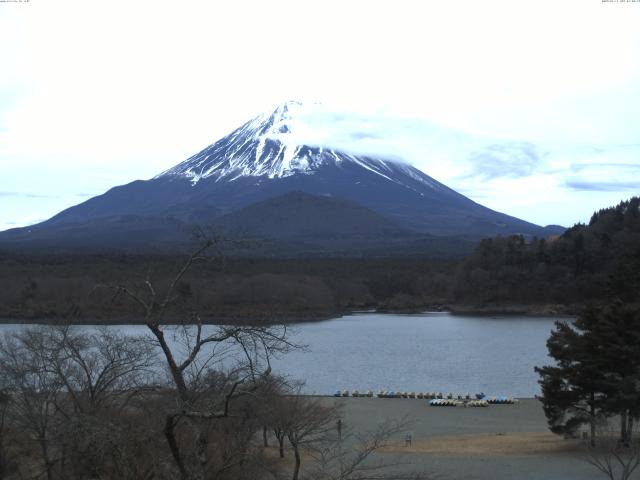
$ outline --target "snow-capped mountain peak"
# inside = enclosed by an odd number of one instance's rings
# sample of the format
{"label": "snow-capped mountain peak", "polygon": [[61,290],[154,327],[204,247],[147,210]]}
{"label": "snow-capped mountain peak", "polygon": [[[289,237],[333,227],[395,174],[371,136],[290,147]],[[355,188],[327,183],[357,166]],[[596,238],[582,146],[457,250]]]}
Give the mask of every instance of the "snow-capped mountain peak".
{"label": "snow-capped mountain peak", "polygon": [[322,166],[331,164],[339,165],[345,162],[354,163],[389,180],[394,181],[392,173],[399,168],[434,189],[438,184],[412,167],[389,160],[385,160],[349,154],[320,145],[308,145],[299,141],[300,135],[307,128],[304,119],[309,107],[301,102],[289,101],[279,106],[272,112],[258,116],[190,158],[155,177],[187,177],[193,185],[208,177],[216,181],[233,181],[242,177],[284,178],[295,174],[312,175]]}
{"label": "snow-capped mountain peak", "polygon": [[287,101],[275,109],[272,113],[260,115],[250,122],[249,122],[255,131],[256,138],[265,137],[278,139],[289,134],[296,130],[296,121],[300,122],[300,116],[304,110],[304,103],[297,101]]}

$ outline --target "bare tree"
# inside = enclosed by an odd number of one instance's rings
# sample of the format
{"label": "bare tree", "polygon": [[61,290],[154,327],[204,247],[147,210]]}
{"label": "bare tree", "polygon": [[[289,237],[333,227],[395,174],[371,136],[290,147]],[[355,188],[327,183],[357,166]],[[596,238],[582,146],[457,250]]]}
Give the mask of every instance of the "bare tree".
{"label": "bare tree", "polygon": [[621,440],[618,433],[608,418],[600,422],[598,426],[598,434],[599,440],[596,446],[589,444],[585,445],[585,452],[583,457],[585,461],[594,467],[610,480],[629,480],[640,464],[640,438],[637,426],[631,431],[627,432],[628,434],[626,441]]}
{"label": "bare tree", "polygon": [[[138,305],[144,318],[144,322],[161,351],[176,395],[173,408],[167,411],[163,431],[180,476],[184,480],[199,480],[204,478],[207,471],[217,468],[209,463],[211,456],[209,441],[211,422],[236,416],[231,407],[233,401],[240,397],[256,394],[258,387],[271,372],[270,359],[272,355],[285,352],[294,347],[288,339],[286,326],[212,326],[205,328],[199,313],[187,310],[180,311],[180,324],[177,329],[169,325],[174,319],[168,318],[170,312],[175,313],[175,305],[179,304],[181,299],[180,286],[185,276],[195,263],[212,258],[206,254],[220,245],[221,239],[207,240],[202,246],[190,255],[169,284],[162,292],[155,286],[149,277],[137,288],[126,285],[109,286],[118,294],[124,295]],[[212,382],[214,367],[218,367],[218,371],[226,370],[225,375],[220,375]],[[177,435],[178,428],[189,430],[189,435]],[[195,439],[194,445],[188,446],[189,442],[182,439],[187,436]],[[170,343],[169,335],[176,337],[177,342]]]}
{"label": "bare tree", "polygon": [[369,432],[355,432],[349,429],[336,441],[323,444],[312,452],[315,460],[314,467],[308,477],[317,480],[419,480],[429,478],[425,473],[411,471],[407,471],[406,466],[398,462],[380,461],[375,459],[375,453],[387,446],[394,437],[406,431],[411,422],[408,418],[385,421]]}
{"label": "bare tree", "polygon": [[267,436],[269,429],[276,438],[278,444],[279,458],[285,458],[284,445],[287,437],[286,432],[290,417],[288,409],[288,396],[293,392],[291,383],[286,379],[277,375],[273,375],[265,380],[265,385],[261,393],[263,401],[260,402],[258,414],[261,419],[263,428],[262,434],[263,438],[263,447],[267,448],[268,444]]}
{"label": "bare tree", "polygon": [[71,327],[48,327],[41,326],[6,335],[0,341],[0,380],[8,398],[7,418],[15,431],[27,433],[22,440],[36,439],[39,449],[45,477],[86,478],[117,469],[122,458],[117,452],[133,442],[134,436],[124,423],[131,414],[130,402],[138,392],[138,387],[147,374],[154,355],[146,343],[105,329],[88,334]]}
{"label": "bare tree", "polygon": [[284,449],[284,444],[287,434],[287,428],[289,420],[287,407],[287,403],[284,397],[280,396],[272,400],[269,405],[270,409],[269,423],[270,423],[274,435],[278,443],[279,458],[284,458],[285,454]]}
{"label": "bare tree", "polygon": [[5,440],[6,434],[6,427],[7,423],[6,421],[8,406],[9,408],[10,398],[8,394],[1,390],[0,391],[0,480],[4,479],[7,476],[9,467],[9,457]]}
{"label": "bare tree", "polygon": [[[46,337],[46,365],[62,382],[64,395],[57,399],[57,411],[62,420],[58,431],[62,450],[60,470],[67,476],[82,478],[89,472],[96,476],[112,469],[121,470],[131,460],[120,454],[139,438],[127,428],[126,423],[136,424],[131,413],[140,414],[140,408],[134,408],[130,402],[141,395],[141,387],[153,378],[152,366],[156,357],[154,350],[143,339],[124,335],[113,329],[102,328],[82,334],[77,328],[64,326],[46,328],[43,333]],[[120,478],[126,478],[125,474],[121,473]]]}
{"label": "bare tree", "polygon": [[91,333],[82,333],[76,328],[67,326],[48,327],[42,334],[46,336],[45,351],[47,368],[60,378],[68,395],[65,399],[73,411],[81,413],[92,413],[104,408],[126,408],[129,399],[138,392],[138,387],[149,383],[154,374],[153,366],[157,357],[153,348],[141,338],[124,335],[114,330],[102,327]]}
{"label": "bare tree", "polygon": [[336,422],[339,417],[340,408],[336,405],[329,406],[323,405],[320,399],[302,396],[298,390],[294,395],[283,397],[287,418],[284,424],[284,430],[294,453],[294,468],[292,479],[297,480],[299,476],[302,458],[301,453],[302,449],[313,450],[334,439]]}
{"label": "bare tree", "polygon": [[286,433],[284,429],[286,425],[286,404],[282,401],[283,394],[290,390],[289,382],[284,378],[277,375],[271,375],[263,379],[263,384],[260,389],[260,402],[258,402],[256,414],[261,423],[262,431],[262,447],[268,448],[268,435],[270,430],[274,435],[278,443],[280,458],[284,458],[284,442],[286,438]]}
{"label": "bare tree", "polygon": [[54,466],[59,460],[59,453],[55,447],[54,438],[58,396],[64,386],[57,375],[53,374],[47,364],[46,351],[46,344],[43,337],[33,330],[6,335],[0,341],[0,381],[4,390],[11,397],[11,407],[8,413],[16,427],[26,432],[36,441],[42,463],[42,470],[48,480],[54,479]]}

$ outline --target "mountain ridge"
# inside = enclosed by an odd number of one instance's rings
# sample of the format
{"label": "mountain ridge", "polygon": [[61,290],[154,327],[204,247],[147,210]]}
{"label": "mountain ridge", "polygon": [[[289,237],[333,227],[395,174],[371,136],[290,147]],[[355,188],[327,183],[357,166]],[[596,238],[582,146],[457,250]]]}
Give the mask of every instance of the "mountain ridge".
{"label": "mountain ridge", "polygon": [[[398,161],[353,154],[326,147],[297,144],[295,132],[301,128],[296,119],[303,105],[288,101],[270,113],[259,115],[184,161],[148,180],[137,180],[128,184],[114,187],[102,194],[63,211],[42,223],[33,226],[0,233],[0,243],[9,239],[28,243],[35,240],[46,245],[47,236],[66,229],[75,232],[73,243],[78,244],[83,236],[88,239],[96,235],[82,232],[83,228],[95,230],[100,219],[109,219],[109,224],[123,235],[141,235],[141,229],[132,228],[130,217],[140,218],[150,231],[157,231],[164,225],[184,225],[176,234],[148,235],[149,245],[157,244],[160,236],[170,244],[187,242],[184,232],[188,226],[208,224],[224,221],[239,224],[240,220],[229,220],[234,213],[255,204],[296,192],[312,196],[338,199],[356,205],[371,218],[376,215],[381,223],[390,222],[407,234],[479,239],[487,236],[517,234],[528,236],[545,236],[562,231],[553,227],[545,228],[489,209],[458,193],[412,166]],[[324,202],[323,208],[333,211],[338,219],[337,205]],[[292,230],[283,224],[282,233]],[[314,231],[309,222],[307,230]],[[277,215],[275,211],[264,215]],[[155,218],[158,226],[152,227]]]}

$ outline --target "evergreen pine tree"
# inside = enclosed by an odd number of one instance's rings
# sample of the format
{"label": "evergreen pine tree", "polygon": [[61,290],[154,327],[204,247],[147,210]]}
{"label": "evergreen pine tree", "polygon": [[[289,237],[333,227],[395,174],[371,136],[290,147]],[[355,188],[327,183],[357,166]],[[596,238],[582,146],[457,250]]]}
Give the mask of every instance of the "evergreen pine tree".
{"label": "evergreen pine tree", "polygon": [[630,445],[634,419],[640,417],[640,309],[616,302],[604,308],[588,308],[574,323],[558,322],[547,343],[549,353],[558,363],[554,366],[535,367],[540,376],[543,408],[552,432],[572,437],[583,424],[590,424],[592,446],[595,442],[596,423],[600,417],[619,416],[621,422],[620,439],[624,445]]}

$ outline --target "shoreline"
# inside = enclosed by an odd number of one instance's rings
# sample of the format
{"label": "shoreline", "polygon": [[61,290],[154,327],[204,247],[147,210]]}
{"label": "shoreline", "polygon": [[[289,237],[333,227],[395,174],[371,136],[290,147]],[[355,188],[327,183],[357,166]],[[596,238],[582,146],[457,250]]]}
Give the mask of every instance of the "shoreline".
{"label": "shoreline", "polygon": [[550,304],[541,304],[537,305],[504,305],[500,306],[496,305],[479,306],[467,305],[451,305],[450,312],[455,315],[513,315],[558,317],[573,317],[580,313],[581,307],[576,305]]}
{"label": "shoreline", "polygon": [[[203,318],[203,325],[287,325],[299,323],[309,323],[320,322],[341,317],[365,313],[380,314],[413,315],[432,313],[448,313],[452,315],[471,315],[476,316],[513,315],[537,317],[575,317],[579,311],[578,305],[489,305],[482,306],[451,304],[427,304],[419,308],[393,309],[382,307],[367,309],[360,308],[310,312],[274,312],[263,315],[248,314],[244,312],[227,312],[207,318]],[[48,312],[37,313],[31,312],[22,315],[13,313],[0,313],[0,324],[17,324],[34,325],[41,324],[54,325],[58,324],[81,325],[144,325],[144,320],[136,316],[121,317],[116,319],[103,319],[93,318],[89,320],[80,321],[76,318],[61,316]],[[176,319],[173,324],[177,325],[184,324]]]}

